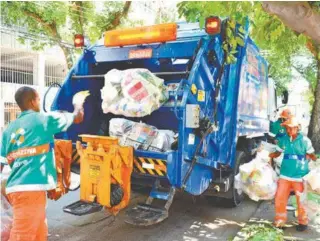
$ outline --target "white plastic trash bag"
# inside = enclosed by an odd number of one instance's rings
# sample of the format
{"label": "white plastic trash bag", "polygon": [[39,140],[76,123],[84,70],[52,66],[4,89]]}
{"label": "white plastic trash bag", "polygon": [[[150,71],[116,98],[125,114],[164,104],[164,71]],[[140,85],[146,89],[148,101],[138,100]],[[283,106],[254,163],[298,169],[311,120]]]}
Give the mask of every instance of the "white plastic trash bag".
{"label": "white plastic trash bag", "polygon": [[240,166],[239,174],[235,178],[235,187],[239,193],[245,192],[251,199],[255,201],[264,200],[269,200],[273,199],[276,193],[277,187],[277,176],[275,172],[271,166],[268,161],[269,160],[267,151],[261,151],[263,152],[258,152],[257,157],[249,163],[244,164]]}
{"label": "white plastic trash bag", "polygon": [[90,92],[88,91],[81,91],[77,93],[73,96],[73,97],[72,101],[73,105],[80,109],[83,108],[83,105],[86,99],[90,94]]}
{"label": "white plastic trash bag", "polygon": [[309,188],[308,188],[309,190],[314,192],[318,194],[320,194],[320,168],[318,168],[311,170],[304,178],[304,179],[307,183]]}
{"label": "white plastic trash bag", "polygon": [[105,76],[105,85],[101,91],[102,103],[102,108],[104,113],[111,113],[128,117],[142,117],[150,114],[161,106],[168,98],[166,88],[164,84],[164,80],[159,78],[146,69],[130,69],[122,71],[114,69],[108,72]]}

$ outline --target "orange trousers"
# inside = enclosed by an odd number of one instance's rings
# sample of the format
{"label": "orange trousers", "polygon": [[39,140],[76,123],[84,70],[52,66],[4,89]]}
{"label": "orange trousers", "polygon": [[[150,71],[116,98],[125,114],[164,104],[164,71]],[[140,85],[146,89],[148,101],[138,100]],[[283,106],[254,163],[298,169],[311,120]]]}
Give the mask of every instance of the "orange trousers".
{"label": "orange trousers", "polygon": [[289,196],[291,191],[294,190],[296,196],[298,207],[298,220],[299,224],[307,225],[308,223],[308,219],[305,207],[304,206],[301,202],[299,193],[303,193],[304,189],[304,187],[303,182],[298,182],[290,181],[283,179],[280,178],[278,182],[278,186],[275,198],[275,209],[276,213],[275,220],[275,225],[280,227],[284,225],[286,223],[287,219],[287,212],[286,208]]}
{"label": "orange trousers", "polygon": [[13,210],[13,221],[12,228],[10,234],[10,241],[46,241],[47,239],[48,231],[46,219],[46,191],[26,191],[24,192],[17,192],[8,194],[8,198],[12,206]]}

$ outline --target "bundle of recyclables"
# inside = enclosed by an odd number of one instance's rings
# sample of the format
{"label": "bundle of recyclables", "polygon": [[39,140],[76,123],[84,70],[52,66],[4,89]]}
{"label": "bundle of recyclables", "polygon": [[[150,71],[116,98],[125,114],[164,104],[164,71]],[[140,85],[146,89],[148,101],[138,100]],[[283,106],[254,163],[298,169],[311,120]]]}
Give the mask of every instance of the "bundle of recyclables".
{"label": "bundle of recyclables", "polygon": [[[307,188],[307,192],[300,193],[300,200],[302,204],[305,208],[307,212],[309,221],[312,223],[318,224],[319,226],[320,222],[320,195],[311,191]],[[297,205],[296,198],[293,198],[293,205],[296,209],[298,207]]]}
{"label": "bundle of recyclables", "polygon": [[160,152],[165,152],[171,150],[171,146],[175,139],[175,132],[168,130],[159,130],[153,126],[142,123],[134,122],[126,119],[120,118],[114,118],[110,120],[109,135],[113,137],[118,137],[120,141],[120,145],[125,146],[132,146],[136,149],[153,151]]}
{"label": "bundle of recyclables", "polygon": [[149,115],[167,101],[168,97],[164,80],[159,78],[146,69],[130,69],[122,71],[115,69],[111,69],[105,76],[105,86],[101,89],[102,105],[103,113],[112,113],[116,115],[122,115],[128,117],[142,117]]}
{"label": "bundle of recyclables", "polygon": [[256,158],[249,162],[240,166],[239,174],[235,178],[235,186],[239,194],[243,192],[247,194],[249,198],[255,201],[264,200],[270,200],[274,198],[276,193],[277,187],[277,177],[276,173],[273,169],[269,163],[269,151],[263,150],[258,152]]}
{"label": "bundle of recyclables", "polygon": [[309,166],[310,171],[304,178],[304,179],[307,183],[308,187],[308,191],[311,192],[315,193],[320,195],[320,160],[319,158],[316,162],[310,161]]}

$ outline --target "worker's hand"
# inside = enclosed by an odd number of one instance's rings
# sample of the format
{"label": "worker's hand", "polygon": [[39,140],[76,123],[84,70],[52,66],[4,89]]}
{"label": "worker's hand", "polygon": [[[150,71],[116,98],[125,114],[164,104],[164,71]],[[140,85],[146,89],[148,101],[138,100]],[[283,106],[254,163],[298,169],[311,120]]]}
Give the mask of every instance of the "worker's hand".
{"label": "worker's hand", "polygon": [[281,152],[273,152],[275,153],[270,153],[269,156],[271,158],[276,158],[280,156],[281,154]]}
{"label": "worker's hand", "polygon": [[316,161],[317,159],[316,155],[313,153],[311,154],[306,154],[306,159]]}
{"label": "worker's hand", "polygon": [[74,115],[75,116],[74,119],[73,123],[76,124],[78,124],[82,122],[84,118],[84,109],[82,108],[75,108]]}

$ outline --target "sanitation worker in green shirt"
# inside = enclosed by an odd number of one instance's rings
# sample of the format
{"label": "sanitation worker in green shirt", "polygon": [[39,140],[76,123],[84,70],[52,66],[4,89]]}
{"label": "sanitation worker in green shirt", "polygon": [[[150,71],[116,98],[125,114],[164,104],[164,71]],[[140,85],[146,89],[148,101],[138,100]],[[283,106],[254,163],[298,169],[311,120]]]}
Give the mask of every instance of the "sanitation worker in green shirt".
{"label": "sanitation worker in green shirt", "polygon": [[289,109],[285,109],[281,112],[280,117],[276,122],[271,122],[270,127],[270,132],[274,134],[277,141],[278,141],[278,139],[285,135],[286,135],[286,130],[284,126],[282,126],[282,122],[283,123],[288,120],[294,117]]}
{"label": "sanitation worker in green shirt", "polygon": [[307,229],[308,219],[305,207],[304,206],[300,199],[304,191],[305,193],[303,177],[309,172],[308,164],[308,160],[316,160],[316,157],[310,139],[299,133],[299,124],[295,118],[291,118],[282,124],[286,129],[287,134],[280,138],[279,139],[277,152],[270,154],[271,159],[280,156],[282,152],[284,155],[280,171],[280,177],[278,184],[277,192],[275,198],[275,212],[276,210],[275,223],[275,227],[282,227],[285,225],[287,218],[287,213],[286,206],[291,190],[294,190],[298,205],[298,222],[297,231],[303,231]]}
{"label": "sanitation worker in green shirt", "polygon": [[6,184],[6,193],[13,210],[13,225],[10,234],[10,241],[47,241],[47,229],[45,208],[46,206],[46,191],[56,188],[57,180],[53,148],[54,138],[55,134],[65,131],[74,123],[81,123],[84,115],[82,107],[75,109],[74,113],[66,113],[52,112],[48,114],[40,113],[40,102],[38,93],[33,89],[29,87],[20,87],[15,94],[15,99],[22,112],[15,121],[11,122],[3,134],[0,148],[0,158],[2,163],[10,164],[11,172]]}

